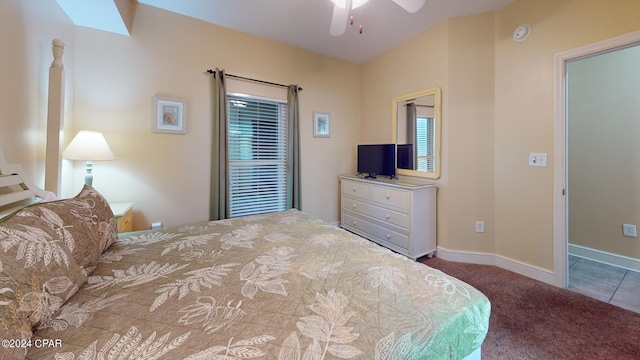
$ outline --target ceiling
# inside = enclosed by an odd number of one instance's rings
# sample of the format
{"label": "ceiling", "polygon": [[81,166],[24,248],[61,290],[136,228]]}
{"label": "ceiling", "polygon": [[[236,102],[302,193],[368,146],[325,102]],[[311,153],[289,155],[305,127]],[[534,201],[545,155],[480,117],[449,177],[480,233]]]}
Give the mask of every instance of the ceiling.
{"label": "ceiling", "polygon": [[[333,3],[329,0],[138,0],[138,2],[195,18],[226,27],[358,64],[365,62],[448,18],[491,11],[502,7],[515,0],[427,0],[424,6],[414,14],[410,14],[390,0],[372,0],[349,13],[354,19],[354,25],[348,25],[344,35],[333,37],[329,32],[333,11]],[[359,25],[363,26],[363,33],[359,34]]]}
{"label": "ceiling", "polygon": [[[128,35],[131,24],[121,15],[130,1],[148,5],[283,43],[357,64],[365,62],[435,25],[449,18],[497,10],[515,0],[427,0],[421,9],[411,15],[392,0],[371,0],[349,13],[353,18],[353,25],[346,25],[346,31],[341,36],[331,36],[330,31],[334,6],[332,0],[108,0],[56,0],[76,25]],[[363,32],[358,32],[361,24]]]}

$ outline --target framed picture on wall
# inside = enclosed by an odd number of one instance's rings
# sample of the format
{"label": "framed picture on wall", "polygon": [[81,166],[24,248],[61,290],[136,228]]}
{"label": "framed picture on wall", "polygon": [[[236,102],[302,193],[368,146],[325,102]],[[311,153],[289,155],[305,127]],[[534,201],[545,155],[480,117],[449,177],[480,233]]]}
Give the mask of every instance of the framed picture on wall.
{"label": "framed picture on wall", "polygon": [[186,100],[181,99],[153,96],[152,99],[152,132],[161,133],[182,134],[186,134]]}
{"label": "framed picture on wall", "polygon": [[313,137],[330,137],[330,114],[322,112],[313,112]]}

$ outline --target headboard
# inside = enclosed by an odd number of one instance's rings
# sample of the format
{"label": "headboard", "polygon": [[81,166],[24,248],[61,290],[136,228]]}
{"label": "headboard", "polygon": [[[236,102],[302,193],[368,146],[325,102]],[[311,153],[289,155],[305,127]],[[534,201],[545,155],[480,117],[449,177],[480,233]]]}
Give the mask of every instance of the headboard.
{"label": "headboard", "polygon": [[22,207],[27,205],[44,199],[49,200],[55,199],[55,194],[44,190],[38,187],[25,178],[22,166],[18,164],[9,165],[0,149],[0,218],[1,218]]}

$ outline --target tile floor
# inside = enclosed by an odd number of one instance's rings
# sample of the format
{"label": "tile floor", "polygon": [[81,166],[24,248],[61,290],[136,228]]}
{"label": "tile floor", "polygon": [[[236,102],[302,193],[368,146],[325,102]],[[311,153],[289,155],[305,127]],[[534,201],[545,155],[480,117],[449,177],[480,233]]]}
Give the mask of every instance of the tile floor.
{"label": "tile floor", "polygon": [[569,254],[569,290],[577,292],[588,296],[635,312],[640,313],[640,272],[633,271],[575,256]]}

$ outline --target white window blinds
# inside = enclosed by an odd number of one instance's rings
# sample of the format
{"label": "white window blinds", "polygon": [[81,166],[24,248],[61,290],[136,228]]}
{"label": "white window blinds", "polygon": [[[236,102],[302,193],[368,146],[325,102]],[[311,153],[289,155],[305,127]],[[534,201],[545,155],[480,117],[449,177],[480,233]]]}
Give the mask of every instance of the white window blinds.
{"label": "white window blinds", "polygon": [[419,171],[434,172],[435,170],[435,124],[434,117],[418,117],[416,123],[416,132],[417,142],[416,140],[417,148],[417,170]]}
{"label": "white window blinds", "polygon": [[286,209],[287,137],[287,118],[286,103],[249,97],[228,95],[229,192],[230,210],[230,217],[236,217],[269,212],[282,211]]}

